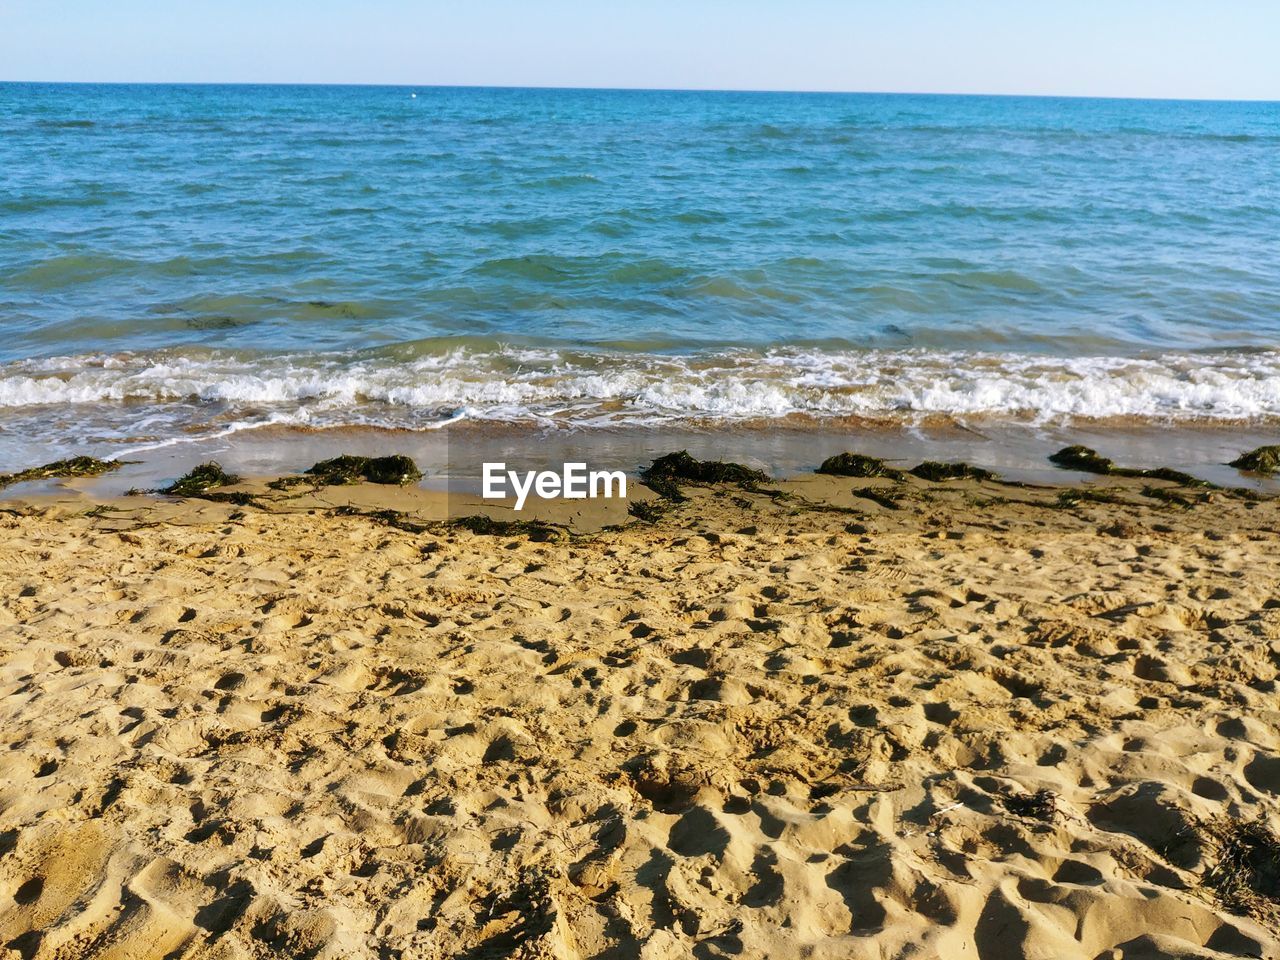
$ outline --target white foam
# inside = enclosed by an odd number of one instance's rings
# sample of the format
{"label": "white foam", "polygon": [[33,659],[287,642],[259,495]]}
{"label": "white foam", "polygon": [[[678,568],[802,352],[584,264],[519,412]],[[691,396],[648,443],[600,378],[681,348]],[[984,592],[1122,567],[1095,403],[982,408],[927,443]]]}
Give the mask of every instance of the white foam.
{"label": "white foam", "polygon": [[684,356],[497,347],[486,349],[456,349],[407,360],[321,354],[244,358],[223,354],[127,354],[20,361],[0,367],[0,409],[29,413],[40,406],[109,408],[130,400],[134,427],[139,423],[138,403],[152,404],[151,416],[175,405],[215,406],[225,421],[354,423],[427,426],[460,417],[496,420],[570,420],[589,425],[651,424],[691,418],[734,421],[804,414],[816,417],[857,416],[910,422],[934,414],[964,417],[1007,416],[1041,422],[1122,417],[1176,422],[1190,420],[1265,420],[1280,418],[1280,352],[1163,355],[1140,358],[1061,358],[952,352],[828,351],[790,348],[762,352],[732,351]]}

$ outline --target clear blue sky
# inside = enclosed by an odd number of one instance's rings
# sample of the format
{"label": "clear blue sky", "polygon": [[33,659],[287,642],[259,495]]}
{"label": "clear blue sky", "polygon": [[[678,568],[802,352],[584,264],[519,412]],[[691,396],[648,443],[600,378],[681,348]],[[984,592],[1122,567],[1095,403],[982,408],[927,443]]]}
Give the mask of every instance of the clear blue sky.
{"label": "clear blue sky", "polygon": [[165,0],[0,0],[0,80],[320,82],[959,92],[1262,99],[1280,99],[1280,0],[879,0],[580,0],[436,0]]}

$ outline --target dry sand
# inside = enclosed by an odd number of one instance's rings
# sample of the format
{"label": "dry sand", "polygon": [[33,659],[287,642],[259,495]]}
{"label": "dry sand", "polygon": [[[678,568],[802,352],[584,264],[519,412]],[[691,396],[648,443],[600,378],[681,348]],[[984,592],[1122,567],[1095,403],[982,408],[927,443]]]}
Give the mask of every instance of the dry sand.
{"label": "dry sand", "polygon": [[[1280,826],[1280,710],[1275,679],[1280,658],[1280,505],[1215,493],[1188,507],[1142,495],[1142,483],[1114,484],[1124,502],[1058,506],[1056,490],[910,480],[898,511],[852,492],[883,483],[816,478],[782,485],[798,499],[733,489],[697,489],[657,521],[549,542],[452,530],[407,530],[327,509],[341,495],[368,507],[393,494],[365,487],[259,508],[133,498],[104,511],[76,498],[9,506],[0,523],[0,948],[19,958],[859,957],[1039,958],[1280,956],[1276,865],[1246,846],[1224,859],[1223,838],[1259,817],[1258,836]],[[582,530],[623,516],[577,517]]]}

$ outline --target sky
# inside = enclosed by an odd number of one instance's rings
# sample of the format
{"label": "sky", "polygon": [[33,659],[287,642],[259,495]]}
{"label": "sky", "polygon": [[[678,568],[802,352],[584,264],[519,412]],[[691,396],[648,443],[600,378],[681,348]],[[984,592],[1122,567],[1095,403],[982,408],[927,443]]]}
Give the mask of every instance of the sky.
{"label": "sky", "polygon": [[436,0],[22,0],[0,0],[0,80],[162,82],[274,82],[923,92],[1280,100],[1280,0],[877,0]]}

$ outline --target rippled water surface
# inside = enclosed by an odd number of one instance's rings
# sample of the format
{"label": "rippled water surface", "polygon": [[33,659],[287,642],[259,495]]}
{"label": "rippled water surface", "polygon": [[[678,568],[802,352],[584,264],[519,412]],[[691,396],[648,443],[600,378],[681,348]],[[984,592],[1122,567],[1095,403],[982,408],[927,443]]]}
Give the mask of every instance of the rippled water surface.
{"label": "rippled water surface", "polygon": [[676,420],[762,421],[784,417],[1220,420],[1280,419],[1280,105],[957,97],[310,87],[7,85],[0,85],[0,420],[8,443],[131,445],[267,423],[429,425],[473,419],[648,425]]}

